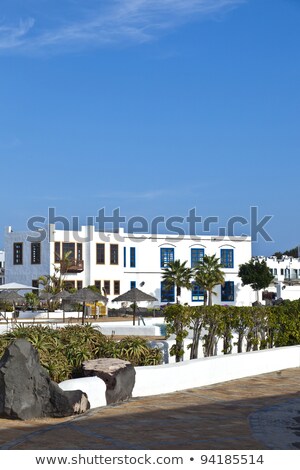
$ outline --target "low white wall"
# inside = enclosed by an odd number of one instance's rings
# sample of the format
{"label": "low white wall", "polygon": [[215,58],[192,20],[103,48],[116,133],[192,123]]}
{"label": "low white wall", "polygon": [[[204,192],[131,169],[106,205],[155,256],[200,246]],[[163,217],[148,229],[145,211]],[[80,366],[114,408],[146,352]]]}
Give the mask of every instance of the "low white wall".
{"label": "low white wall", "polygon": [[[187,389],[206,386],[227,381],[300,366],[300,346],[293,346],[267,350],[221,356],[217,356],[178,363],[158,366],[135,367],[136,379],[132,397],[138,397],[165,394]],[[68,380],[58,384],[63,390],[83,390],[87,395],[92,408],[106,405],[105,391],[107,387],[102,380],[95,377]]]}
{"label": "low white wall", "polygon": [[138,326],[138,325],[133,326],[133,325],[127,322],[123,325],[121,325],[117,322],[113,323],[104,323],[99,324],[93,324],[94,328],[98,328],[102,334],[106,335],[127,336],[160,336],[160,328],[157,326],[147,326],[142,325]]}
{"label": "low white wall", "polygon": [[269,350],[259,351],[198,359],[174,364],[166,364],[158,366],[136,367],[136,381],[133,393],[133,397],[149,396],[173,392],[181,390],[209,385],[250,376],[257,375],[287,368],[300,367],[300,346],[278,348]]}
{"label": "low white wall", "polygon": [[90,409],[107,405],[106,396],[106,385],[103,380],[98,377],[84,377],[82,378],[66,380],[58,384],[61,389],[65,391],[76,390],[80,390],[87,394],[88,400],[90,404]]}

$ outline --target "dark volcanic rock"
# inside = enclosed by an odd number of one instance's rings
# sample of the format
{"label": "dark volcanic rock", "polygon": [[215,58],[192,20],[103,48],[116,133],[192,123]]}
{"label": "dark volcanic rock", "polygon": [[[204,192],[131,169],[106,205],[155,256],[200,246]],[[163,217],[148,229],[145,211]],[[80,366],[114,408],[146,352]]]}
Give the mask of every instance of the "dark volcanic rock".
{"label": "dark volcanic rock", "polygon": [[135,382],[135,370],[130,362],[118,359],[104,358],[102,359],[90,360],[83,363],[84,376],[96,376],[102,379],[106,384],[106,398],[107,404],[110,404],[126,400],[132,397],[132,392]]}
{"label": "dark volcanic rock", "polygon": [[89,408],[89,404],[86,394],[79,390],[73,391],[62,391],[57,384],[51,380],[48,373],[40,364],[38,352],[26,339],[17,339],[9,345],[0,361],[0,417],[25,420],[28,419],[46,417],[63,417],[84,412]]}

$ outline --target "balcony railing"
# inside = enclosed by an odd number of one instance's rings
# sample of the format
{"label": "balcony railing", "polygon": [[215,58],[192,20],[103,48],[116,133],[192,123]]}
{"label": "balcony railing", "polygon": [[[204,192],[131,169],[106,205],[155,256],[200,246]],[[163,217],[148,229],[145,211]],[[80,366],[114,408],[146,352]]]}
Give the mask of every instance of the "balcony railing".
{"label": "balcony railing", "polygon": [[61,273],[65,274],[66,273],[78,273],[83,271],[84,269],[84,262],[83,260],[73,259],[69,259],[67,260],[62,260],[60,261],[60,265]]}

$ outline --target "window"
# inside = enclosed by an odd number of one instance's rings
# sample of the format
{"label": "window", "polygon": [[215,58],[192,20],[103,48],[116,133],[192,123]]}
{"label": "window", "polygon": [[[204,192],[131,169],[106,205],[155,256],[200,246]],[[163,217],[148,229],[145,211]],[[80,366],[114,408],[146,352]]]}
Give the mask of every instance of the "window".
{"label": "window", "polygon": [[120,295],[120,281],[114,281],[114,295]]}
{"label": "window", "polygon": [[110,282],[109,280],[105,280],[104,283],[104,289],[105,295],[110,295]]}
{"label": "window", "polygon": [[234,282],[232,281],[227,281],[222,285],[221,290],[221,301],[225,302],[234,301]]}
{"label": "window", "polygon": [[132,268],[136,267],[136,249],[135,247],[131,247],[130,250],[130,267]]}
{"label": "window", "polygon": [[82,281],[77,281],[77,290],[83,289],[82,288],[83,284]]}
{"label": "window", "polygon": [[136,287],[136,281],[131,281],[130,284],[130,289],[132,289]]}
{"label": "window", "polygon": [[277,268],[274,268],[274,275],[277,276]]}
{"label": "window", "polygon": [[55,263],[56,263],[60,262],[61,256],[61,246],[60,242],[55,242],[54,248],[55,246],[54,255],[54,259]]}
{"label": "window", "polygon": [[75,243],[63,243],[62,249],[63,259],[67,256],[68,260],[74,260],[75,258]]}
{"label": "window", "polygon": [[96,264],[105,264],[105,244],[103,243],[97,243],[96,246]]}
{"label": "window", "polygon": [[101,281],[99,280],[95,280],[94,284],[96,288],[100,291],[101,291]]}
{"label": "window", "polygon": [[82,261],[82,243],[77,243],[77,259],[78,261]]}
{"label": "window", "polygon": [[191,251],[191,267],[194,268],[198,263],[203,261],[204,253],[204,249],[202,248],[192,248]]}
{"label": "window", "polygon": [[234,266],[233,253],[233,249],[221,249],[221,259],[220,261],[221,265],[225,268],[233,268]]}
{"label": "window", "polygon": [[281,275],[284,275],[284,269],[280,269]]}
{"label": "window", "polygon": [[118,245],[114,244],[111,244],[110,247],[110,264],[113,265],[118,265]]}
{"label": "window", "polygon": [[166,283],[167,282],[163,281],[161,283],[161,302],[166,302],[171,303],[175,301],[175,286],[170,287],[172,288],[167,288]]}
{"label": "window", "polygon": [[174,261],[174,248],[161,248],[161,268],[163,268],[167,267],[169,263]]}
{"label": "window", "polygon": [[124,247],[123,252],[123,259],[124,263],[123,264],[124,268],[126,268],[126,247]]}
{"label": "window", "polygon": [[198,285],[194,283],[193,284],[191,295],[191,298],[192,302],[204,302],[206,294],[206,292],[203,288]]}
{"label": "window", "polygon": [[33,293],[37,295],[39,295],[39,281],[37,280],[32,280],[32,288],[33,286],[32,293]]}
{"label": "window", "polygon": [[41,243],[39,242],[34,242],[32,243],[31,244],[31,264],[40,264],[41,262]]}
{"label": "window", "polygon": [[13,248],[13,264],[15,265],[19,265],[23,264],[23,244],[21,243],[14,243]]}
{"label": "window", "polygon": [[65,281],[65,288],[67,291],[71,289],[75,289],[75,281],[73,281],[67,280],[69,281]]}

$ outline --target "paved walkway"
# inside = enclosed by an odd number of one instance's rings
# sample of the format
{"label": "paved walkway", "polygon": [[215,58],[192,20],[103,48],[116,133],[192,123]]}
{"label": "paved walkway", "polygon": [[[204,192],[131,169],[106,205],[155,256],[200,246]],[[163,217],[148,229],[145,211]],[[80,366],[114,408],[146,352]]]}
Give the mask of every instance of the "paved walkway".
{"label": "paved walkway", "polygon": [[262,449],[300,449],[300,367],[200,388],[152,397],[133,399],[128,402],[93,410],[84,415],[65,419],[48,419],[22,422],[0,419],[0,449],[63,450],[110,450],[151,449],[162,450],[197,449],[218,450],[229,449],[233,450]]}

